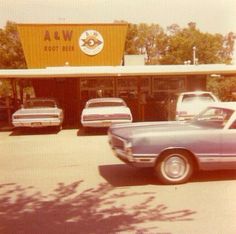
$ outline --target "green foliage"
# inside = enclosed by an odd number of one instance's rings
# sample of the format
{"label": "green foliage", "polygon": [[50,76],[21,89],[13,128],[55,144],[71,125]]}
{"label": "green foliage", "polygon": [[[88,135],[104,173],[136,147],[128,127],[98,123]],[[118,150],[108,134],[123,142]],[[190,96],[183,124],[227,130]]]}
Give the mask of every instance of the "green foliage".
{"label": "green foliage", "polygon": [[191,22],[188,27],[181,29],[176,23],[168,27],[166,32],[157,24],[148,25],[143,23],[138,25],[134,24],[130,24],[129,26],[125,50],[126,54],[146,54],[147,59],[146,64],[184,64],[184,61],[193,61],[193,48],[196,47],[196,55],[198,62],[202,64],[225,63],[227,64],[231,62],[234,46],[234,42],[236,38],[235,34],[231,32],[224,36],[220,34],[216,34],[204,33],[197,29],[195,23]]}
{"label": "green foliage", "polygon": [[26,64],[24,55],[22,47],[17,30],[16,24],[13,22],[8,21],[6,24],[5,29],[0,29],[0,69],[9,69],[26,68]]}
{"label": "green foliage", "polygon": [[127,33],[125,52],[127,54],[145,54],[147,59],[147,64],[158,64],[163,52],[166,48],[167,39],[163,29],[158,24],[154,24],[148,25],[143,23],[138,25],[132,24],[129,25],[128,34]]}
{"label": "green foliage", "polygon": [[217,95],[221,101],[236,101],[236,77],[223,77],[217,78],[213,77],[209,77],[207,80],[207,89]]}
{"label": "green foliage", "polygon": [[12,95],[11,85],[9,81],[10,80],[0,80],[0,98],[3,97]]}

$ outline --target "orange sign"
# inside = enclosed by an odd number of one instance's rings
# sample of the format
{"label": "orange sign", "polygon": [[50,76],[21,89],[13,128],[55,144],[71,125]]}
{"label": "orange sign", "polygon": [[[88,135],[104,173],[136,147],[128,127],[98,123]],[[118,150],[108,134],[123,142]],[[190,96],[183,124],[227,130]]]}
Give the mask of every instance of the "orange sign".
{"label": "orange sign", "polygon": [[28,68],[42,68],[56,66],[63,66],[67,65],[74,66],[115,66],[121,64],[123,56],[126,36],[128,25],[126,24],[18,24],[17,26],[23,48],[27,63]]}

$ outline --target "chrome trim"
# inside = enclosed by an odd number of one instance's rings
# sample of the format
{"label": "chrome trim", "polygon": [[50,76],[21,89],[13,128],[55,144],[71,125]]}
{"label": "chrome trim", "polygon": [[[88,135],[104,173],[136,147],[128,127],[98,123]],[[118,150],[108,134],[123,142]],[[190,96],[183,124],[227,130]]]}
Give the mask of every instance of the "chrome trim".
{"label": "chrome trim", "polygon": [[134,157],[134,161],[136,162],[145,163],[154,163],[156,158],[152,157]]}
{"label": "chrome trim", "polygon": [[[131,162],[135,161],[134,160],[132,153],[132,143],[120,137],[115,135],[109,134],[109,139],[111,142],[111,146],[116,153],[117,154],[127,159]],[[123,149],[118,148],[114,147],[113,148],[112,141],[113,138],[120,140],[123,144]]]}
{"label": "chrome trim", "polygon": [[155,154],[133,154],[134,157],[150,157],[155,158],[159,155]]}
{"label": "chrome trim", "polygon": [[236,156],[220,156],[218,157],[199,157],[199,159],[200,163],[204,163],[209,162],[209,163],[213,162],[211,163],[220,162],[218,163],[223,162],[232,162],[236,163]]}
{"label": "chrome trim", "polygon": [[127,141],[120,137],[116,135],[113,135],[110,133],[111,138],[113,138],[113,137],[118,139],[125,143],[126,141],[127,143]]}
{"label": "chrome trim", "polygon": [[135,161],[132,155],[127,155],[126,152],[120,149],[115,148],[114,151],[117,157],[118,156],[119,156],[126,159],[130,162],[134,162]]}

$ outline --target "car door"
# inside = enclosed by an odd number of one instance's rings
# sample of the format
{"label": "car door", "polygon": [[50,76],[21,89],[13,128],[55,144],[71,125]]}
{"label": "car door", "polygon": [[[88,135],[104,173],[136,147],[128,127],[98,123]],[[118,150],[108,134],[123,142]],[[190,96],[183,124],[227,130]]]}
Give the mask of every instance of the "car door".
{"label": "car door", "polygon": [[221,131],[217,129],[218,130],[212,130],[204,131],[198,136],[194,136],[196,144],[195,147],[195,151],[198,156],[200,161],[203,164],[201,165],[207,168],[205,169],[209,169],[213,167],[214,167],[215,162],[217,161],[220,155],[221,143]]}
{"label": "car door", "polygon": [[228,128],[230,129],[224,129],[221,138],[221,156],[220,160],[221,168],[224,169],[236,169],[236,140],[235,142],[236,136],[236,121]]}

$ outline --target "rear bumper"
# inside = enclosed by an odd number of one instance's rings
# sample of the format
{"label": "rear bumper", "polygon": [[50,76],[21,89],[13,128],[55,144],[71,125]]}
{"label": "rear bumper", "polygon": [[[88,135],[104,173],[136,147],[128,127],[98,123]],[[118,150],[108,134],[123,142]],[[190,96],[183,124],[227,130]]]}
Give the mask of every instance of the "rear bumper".
{"label": "rear bumper", "polygon": [[101,121],[81,121],[82,125],[85,127],[109,127],[113,124],[127,123],[131,123],[133,121],[129,120],[105,120]]}

